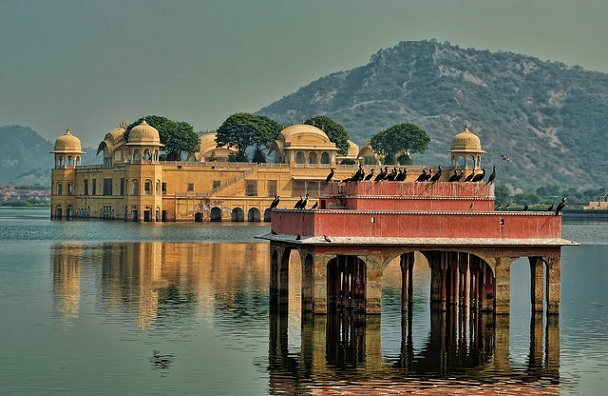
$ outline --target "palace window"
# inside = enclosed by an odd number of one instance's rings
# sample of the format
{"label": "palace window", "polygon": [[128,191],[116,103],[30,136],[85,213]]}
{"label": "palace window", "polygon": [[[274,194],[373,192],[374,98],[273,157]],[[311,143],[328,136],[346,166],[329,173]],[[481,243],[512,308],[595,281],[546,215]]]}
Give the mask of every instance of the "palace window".
{"label": "palace window", "polygon": [[144,185],[144,194],[147,195],[151,195],[152,193],[152,184],[151,180],[145,180]]}
{"label": "palace window", "polygon": [[84,186],[83,191],[84,189],[84,195],[89,195],[89,181],[88,179],[84,179]]}
{"label": "palace window", "polygon": [[138,180],[134,179],[132,182],[132,195],[139,195],[139,185]]}
{"label": "palace window", "polygon": [[246,196],[257,196],[258,192],[257,185],[257,180],[246,180],[246,190],[245,192]]}
{"label": "palace window", "polygon": [[103,181],[103,190],[102,194],[105,196],[109,196],[112,195],[112,179],[110,178],[104,178]]}
{"label": "palace window", "polygon": [[187,187],[187,191],[190,192],[194,191],[194,183],[188,183]]}
{"label": "palace window", "polygon": [[121,178],[120,181],[120,195],[123,196],[125,195],[125,178]]}
{"label": "palace window", "polygon": [[58,195],[62,195],[63,193],[63,187],[62,183],[57,183],[56,188],[56,194]]}
{"label": "palace window", "polygon": [[269,180],[267,181],[268,185],[267,188],[268,192],[268,196],[273,197],[277,195],[277,180]]}
{"label": "palace window", "polygon": [[92,195],[96,195],[96,179],[92,179]]}

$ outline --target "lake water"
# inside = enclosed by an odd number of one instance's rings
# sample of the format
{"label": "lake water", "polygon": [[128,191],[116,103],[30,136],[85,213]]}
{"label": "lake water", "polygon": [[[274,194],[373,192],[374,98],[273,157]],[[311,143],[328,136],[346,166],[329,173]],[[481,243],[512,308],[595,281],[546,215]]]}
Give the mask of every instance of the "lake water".
{"label": "lake water", "polygon": [[[227,224],[144,224],[129,222],[73,221],[50,222],[47,210],[0,209],[0,334],[2,338],[0,368],[0,395],[148,395],[403,394],[414,391],[423,394],[604,394],[608,386],[608,222],[564,222],[562,237],[580,242],[582,246],[562,248],[561,312],[558,318],[530,317],[529,266],[525,259],[513,263],[510,322],[486,315],[430,314],[428,269],[415,267],[414,305],[408,315],[401,316],[397,265],[390,264],[383,281],[383,316],[360,318],[351,316],[301,317],[298,287],[291,287],[289,313],[285,316],[269,315],[269,262],[268,243],[253,238],[270,230],[267,225]],[[290,280],[299,283],[296,259]]]}

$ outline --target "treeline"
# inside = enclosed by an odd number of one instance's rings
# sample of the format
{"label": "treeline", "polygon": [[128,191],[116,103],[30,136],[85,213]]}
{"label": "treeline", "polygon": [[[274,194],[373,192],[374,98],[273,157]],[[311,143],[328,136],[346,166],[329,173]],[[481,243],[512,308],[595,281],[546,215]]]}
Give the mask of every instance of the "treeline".
{"label": "treeline", "polygon": [[554,184],[551,184],[539,187],[533,192],[523,192],[513,194],[507,186],[503,184],[498,184],[495,190],[496,200],[496,204],[504,207],[507,205],[518,207],[523,207],[527,205],[531,208],[540,208],[558,203],[565,196],[569,204],[580,205],[586,205],[592,201],[600,201],[605,200],[608,192],[607,188],[587,189],[582,190],[571,187],[566,189]]}

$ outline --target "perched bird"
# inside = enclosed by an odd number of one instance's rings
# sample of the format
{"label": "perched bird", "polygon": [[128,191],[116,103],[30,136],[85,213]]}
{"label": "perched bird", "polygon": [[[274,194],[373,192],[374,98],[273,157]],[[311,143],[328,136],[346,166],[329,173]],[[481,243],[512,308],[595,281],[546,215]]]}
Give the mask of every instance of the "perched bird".
{"label": "perched bird", "polygon": [[462,169],[455,180],[455,182],[460,182],[460,181],[464,176],[464,172]]}
{"label": "perched bird", "polygon": [[294,209],[299,209],[301,206],[303,202],[303,198],[301,194],[300,196],[300,200],[296,202],[295,207],[294,205]]}
{"label": "perched bird", "polygon": [[505,209],[509,210],[510,206],[510,202],[509,204],[506,204]]}
{"label": "perched bird", "polygon": [[503,205],[499,203],[496,207],[496,210],[500,210],[500,209],[502,206]]}
{"label": "perched bird", "polygon": [[330,238],[325,235],[323,235],[325,241],[328,242],[332,242]]}
{"label": "perched bird", "polygon": [[372,169],[370,173],[369,173],[365,176],[364,181],[368,181],[371,180],[374,175],[375,169]]}
{"label": "perched bird", "polygon": [[471,202],[469,209],[471,212],[474,208],[474,202]]}
{"label": "perched bird", "polygon": [[496,169],[494,165],[493,167],[493,171],[490,175],[486,184],[492,184],[496,176]]}
{"label": "perched bird", "polygon": [[312,207],[311,209],[313,210],[317,208],[318,206],[318,201],[316,202],[315,203]]}
{"label": "perched bird", "polygon": [[552,211],[554,207],[554,204],[551,204],[550,207],[548,207],[547,211]]}
{"label": "perched bird", "polygon": [[477,174],[472,178],[471,182],[478,182],[483,181],[486,172],[485,168],[482,168],[482,173],[478,174]]}
{"label": "perched bird", "polygon": [[501,155],[503,160],[508,161],[510,161],[510,157],[505,155]]}
{"label": "perched bird", "polygon": [[305,197],[300,205],[300,210],[304,210],[308,203],[309,196],[308,192],[305,196]]}
{"label": "perched bird", "polygon": [[555,211],[555,214],[556,216],[560,214],[562,211],[566,204],[566,197],[563,197],[561,202],[558,205]]}
{"label": "perched bird", "polygon": [[277,235],[277,232],[273,230],[271,230],[271,234],[273,235]]}
{"label": "perched bird", "polygon": [[298,233],[295,239],[297,240],[301,240],[301,235],[299,234]]}
{"label": "perched bird", "polygon": [[415,181],[416,182],[422,182],[427,180],[428,179],[428,175],[425,169],[423,168],[422,172],[417,178]]}
{"label": "perched bird", "polygon": [[383,181],[386,176],[388,172],[388,167],[385,167],[383,171],[382,167],[381,166],[380,168],[380,172],[374,179],[374,181]]}
{"label": "perched bird", "polygon": [[280,197],[277,195],[275,195],[275,197],[270,206],[271,210],[272,209],[277,207],[280,201]]}
{"label": "perched bird", "polygon": [[448,182],[455,182],[457,179],[459,175],[457,171],[455,170],[454,170],[452,175],[449,177]]}
{"label": "perched bird", "polygon": [[440,179],[442,172],[441,166],[438,166],[438,169],[436,173],[430,178],[430,182],[433,183],[437,182]]}
{"label": "perched bird", "polygon": [[332,180],[333,176],[334,178],[335,171],[334,173],[335,169],[333,168],[331,168],[329,173],[326,178],[325,183],[327,183]]}
{"label": "perched bird", "polygon": [[470,182],[475,176],[475,169],[473,169],[472,173],[467,176],[464,181],[465,182]]}
{"label": "perched bird", "polygon": [[528,204],[525,204],[523,208],[523,211],[527,211],[529,208]]}
{"label": "perched bird", "polygon": [[393,181],[395,178],[397,174],[397,170],[395,166],[392,171],[388,174],[386,175],[385,180],[388,181]]}
{"label": "perched bird", "polygon": [[405,181],[405,180],[407,177],[407,171],[404,169],[400,168],[398,171],[396,178],[395,176],[395,181]]}

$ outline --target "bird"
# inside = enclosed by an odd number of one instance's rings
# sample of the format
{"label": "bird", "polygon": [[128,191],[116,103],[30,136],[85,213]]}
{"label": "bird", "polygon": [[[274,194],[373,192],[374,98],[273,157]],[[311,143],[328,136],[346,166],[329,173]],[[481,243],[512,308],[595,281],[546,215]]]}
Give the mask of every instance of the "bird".
{"label": "bird", "polygon": [[300,196],[300,200],[295,204],[294,209],[299,209],[301,206],[303,202],[303,198],[301,194]]}
{"label": "bird", "polygon": [[331,168],[329,173],[326,178],[325,183],[327,183],[334,177],[335,171],[334,173],[335,169],[333,168]]}
{"label": "bird", "polygon": [[456,170],[454,170],[452,175],[449,177],[448,182],[455,182],[457,179],[459,174],[458,173]]}
{"label": "bird", "polygon": [[394,180],[397,181],[405,181],[406,177],[407,177],[407,173],[405,169],[400,168],[398,171],[397,175],[396,175]]}
{"label": "bird", "polygon": [[397,170],[395,166],[392,171],[388,174],[386,175],[385,180],[388,181],[393,181],[395,178],[397,174]]}
{"label": "bird", "polygon": [[503,205],[499,203],[496,207],[496,210],[500,210],[502,206]]}
{"label": "bird", "polygon": [[492,184],[496,176],[496,169],[494,165],[493,167],[493,171],[490,175],[486,184]]}
{"label": "bird", "polygon": [[425,169],[423,168],[422,172],[417,178],[415,181],[416,182],[421,182],[427,180],[427,173]]}
{"label": "bird", "polygon": [[271,210],[272,209],[277,207],[280,201],[280,197],[277,195],[275,195],[275,197],[270,206]]}
{"label": "bird", "polygon": [[469,209],[471,212],[474,208],[474,202],[471,202]]}
{"label": "bird", "polygon": [[527,211],[529,208],[528,204],[525,204],[523,208],[523,211]]}
{"label": "bird", "polygon": [[506,203],[505,209],[509,210],[510,206],[510,203],[508,203],[507,205]]}
{"label": "bird", "polygon": [[271,230],[271,234],[273,235],[277,235],[279,233],[275,232],[277,231]]}
{"label": "bird", "polygon": [[323,235],[325,242],[332,242],[330,238],[328,237],[326,236],[328,235]]}
{"label": "bird", "polygon": [[508,161],[510,161],[510,157],[505,155],[501,155],[503,160]]}
{"label": "bird", "polygon": [[474,178],[475,174],[475,170],[474,168],[471,174],[470,174],[465,178],[464,182],[469,182]]}
{"label": "bird", "polygon": [[477,174],[472,178],[471,182],[478,182],[483,180],[485,176],[486,170],[485,172],[485,168],[482,168],[482,173],[478,174]]}
{"label": "bird", "polygon": [[442,172],[441,166],[438,166],[438,169],[436,173],[431,177],[430,182],[433,183],[437,182],[440,179]]}
{"label": "bird", "polygon": [[558,205],[555,211],[555,214],[556,216],[560,214],[562,211],[566,204],[566,197],[563,197],[561,202]]}
{"label": "bird", "polygon": [[374,175],[375,169],[371,169],[371,172],[366,175],[364,179],[364,181],[368,181],[371,180]]}
{"label": "bird", "polygon": [[374,181],[379,181],[383,180],[388,172],[388,167],[385,167],[384,170],[380,166],[380,171],[378,175],[374,178]]}
{"label": "bird", "polygon": [[548,207],[547,211],[552,211],[554,207],[554,204],[552,204]]}
{"label": "bird", "polygon": [[297,240],[301,240],[301,235],[299,234],[298,233],[295,239]]}
{"label": "bird", "polygon": [[315,203],[312,207],[311,209],[313,210],[317,208],[318,206],[318,201],[316,202]]}
{"label": "bird", "polygon": [[300,209],[301,211],[305,209],[308,203],[309,196],[308,192],[305,196],[305,197],[300,205]]}

